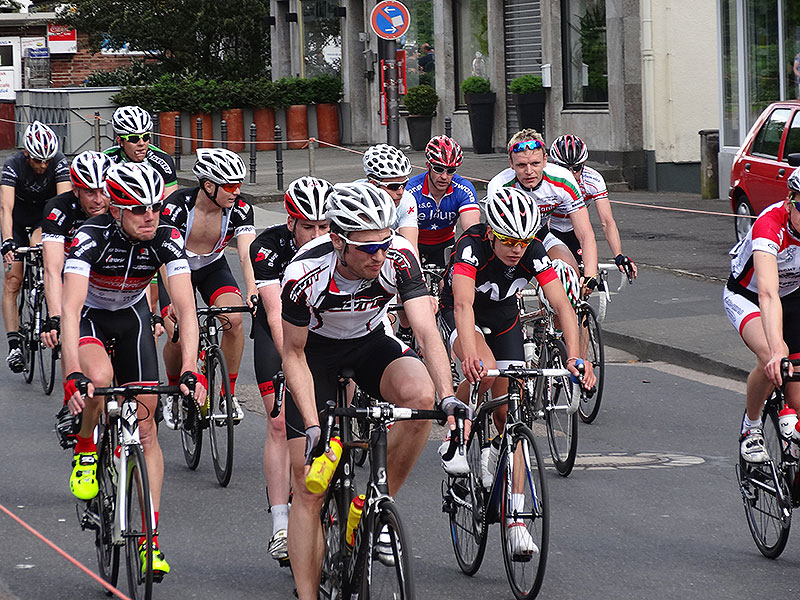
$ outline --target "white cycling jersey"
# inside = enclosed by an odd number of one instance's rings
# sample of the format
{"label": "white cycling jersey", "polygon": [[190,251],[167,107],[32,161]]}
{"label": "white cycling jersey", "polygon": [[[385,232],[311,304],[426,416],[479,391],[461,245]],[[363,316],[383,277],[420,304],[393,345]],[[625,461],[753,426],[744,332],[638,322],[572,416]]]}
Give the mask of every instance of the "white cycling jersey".
{"label": "white cycling jersey", "polygon": [[[608,198],[608,192],[606,183],[602,175],[596,170],[584,164],[577,182],[583,197],[584,204],[588,207],[594,201]],[[550,228],[560,232],[567,232],[573,230],[572,222],[568,215],[559,210],[555,210],[550,217]]]}

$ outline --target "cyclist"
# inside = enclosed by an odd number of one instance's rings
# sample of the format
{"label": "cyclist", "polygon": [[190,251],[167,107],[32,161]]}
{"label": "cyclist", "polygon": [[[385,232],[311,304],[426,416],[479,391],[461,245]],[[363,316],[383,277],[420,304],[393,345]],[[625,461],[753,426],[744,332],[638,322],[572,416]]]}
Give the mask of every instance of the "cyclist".
{"label": "cyclist", "polygon": [[[793,171],[787,181],[788,191],[786,199],[765,209],[756,220],[745,238],[731,249],[731,273],[723,293],[723,300],[727,315],[747,346],[756,355],[757,363],[747,378],[746,409],[741,426],[740,449],[741,458],[748,462],[765,462],[769,460],[763,437],[761,414],[764,403],[774,387],[781,386],[780,362],[784,357],[800,359],[800,168]],[[790,382],[786,387],[787,400],[795,410],[800,410],[800,384]]]}
{"label": "cyclist", "polygon": [[508,144],[510,167],[496,175],[487,185],[487,195],[492,197],[500,188],[515,188],[521,190],[538,206],[542,216],[542,222],[536,236],[541,240],[551,259],[561,259],[578,272],[578,265],[569,248],[549,231],[547,220],[555,211],[568,216],[573,226],[575,234],[580,243],[584,265],[584,291],[590,292],[597,287],[597,248],[594,234],[580,189],[572,175],[567,169],[547,161],[547,152],[541,134],[532,129],[524,129],[513,135]]}
{"label": "cyclist", "polygon": [[108,168],[112,163],[109,157],[102,153],[86,151],[74,157],[69,170],[73,189],[51,199],[45,207],[42,231],[45,291],[49,313],[49,320],[43,328],[42,339],[47,347],[54,348],[58,343],[62,294],[62,274],[65,258],[76,231],[87,219],[107,212],[110,200],[105,191],[105,179]]}
{"label": "cyclist", "polygon": [[[161,215],[161,221],[177,228],[185,239],[186,253],[192,273],[192,284],[208,306],[241,306],[242,294],[232,274],[223,251],[232,238],[236,237],[238,255],[244,277],[247,303],[251,304],[250,297],[258,294],[249,255],[249,248],[255,237],[253,208],[240,197],[241,186],[246,176],[246,167],[238,154],[223,148],[200,148],[196,153],[197,158],[193,171],[199,182],[199,187],[179,189],[166,199]],[[241,313],[225,314],[226,324],[221,346],[229,372],[230,391],[234,408],[234,421],[238,423],[243,417],[243,411],[234,395],[244,344],[244,333]],[[174,343],[168,338],[164,348],[164,362],[168,381],[172,386],[180,374],[181,342]],[[159,284],[159,301],[162,306],[162,317],[167,314],[170,297],[166,288]],[[164,411],[165,424],[174,429],[171,403],[166,403]]]}
{"label": "cyclist", "polygon": [[260,299],[254,323],[254,363],[258,385],[267,414],[267,437],[264,448],[264,471],[274,530],[267,549],[271,556],[284,566],[288,561],[287,537],[290,470],[284,410],[274,418],[270,416],[275,400],[273,379],[281,367],[280,350],[283,340],[281,315],[280,280],[287,266],[299,248],[330,230],[325,215],[327,200],[334,188],[326,181],[309,177],[303,177],[292,182],[286,190],[284,202],[288,215],[286,224],[273,226],[262,232],[250,246],[250,255]]}
{"label": "cyclist", "polygon": [[[291,394],[287,394],[285,406],[293,486],[293,503],[289,518],[288,548],[299,599],[317,599],[323,544],[319,515],[324,495],[309,492],[304,483],[307,467],[321,436],[319,412],[335,394],[338,371],[345,366],[354,369],[356,382],[368,395],[411,408],[431,408],[437,392],[446,411],[459,403],[452,394],[452,381],[446,352],[441,341],[419,263],[408,241],[392,233],[390,226],[395,218],[395,204],[383,191],[369,184],[336,184],[326,213],[332,231],[307,243],[287,266],[282,282],[283,366]],[[425,445],[430,424],[421,420],[394,424],[388,438],[388,485],[394,496],[407,477]],[[384,325],[388,305],[395,293],[399,294],[416,337],[426,357],[425,365]],[[378,559],[388,561],[385,539],[378,537]]]}
{"label": "cyclist", "polygon": [[[637,277],[638,270],[636,265],[629,257],[622,254],[621,240],[608,197],[608,190],[603,176],[596,170],[585,164],[588,158],[588,150],[582,139],[574,135],[562,135],[555,139],[550,148],[549,157],[554,163],[570,170],[577,181],[587,208],[594,201],[609,246],[615,257],[615,264],[620,271],[627,274],[629,271],[633,279]],[[574,231],[571,219],[567,215],[556,210],[550,217],[549,225],[551,233],[567,245],[576,260],[580,263],[580,243]]]}
{"label": "cyclist", "polygon": [[44,206],[49,199],[70,190],[69,163],[59,149],[58,139],[52,129],[36,120],[24,132],[24,149],[6,160],[0,179],[0,209],[2,237],[0,248],[6,268],[5,272],[2,305],[3,320],[7,334],[9,351],[6,362],[13,372],[20,372],[24,367],[19,330],[19,317],[17,309],[17,299],[23,276],[21,261],[15,260],[14,251],[17,247],[40,243]]}
{"label": "cyclist", "polygon": [[415,198],[417,203],[419,234],[419,250],[422,262],[444,267],[447,263],[446,249],[453,245],[455,235],[454,231],[457,221],[463,231],[480,222],[480,211],[474,186],[466,179],[456,174],[456,170],[463,163],[463,155],[460,145],[454,140],[446,136],[436,136],[429,141],[425,151],[427,172],[412,177],[409,181],[407,189]]}
{"label": "cyclist", "polygon": [[[507,394],[507,380],[484,377],[486,370],[525,364],[522,333],[516,296],[534,277],[561,321],[569,358],[566,366],[575,376],[579,376],[578,365],[585,364],[584,384],[588,390],[596,382],[590,364],[580,359],[577,317],[541,242],[533,236],[540,226],[540,214],[522,191],[512,188],[501,188],[486,198],[484,205],[487,223],[475,225],[465,231],[456,243],[445,279],[441,301],[442,316],[450,331],[451,348],[460,360],[465,377],[471,384],[480,379],[479,391],[483,392],[491,387],[495,400]],[[530,555],[537,549],[526,528],[511,520],[508,524],[513,555]],[[467,474],[469,467],[465,456],[457,454],[449,464],[443,464],[446,471],[453,475]],[[498,430],[502,431],[506,411],[504,407],[495,411],[494,416]],[[468,386],[462,383],[457,393],[463,400],[467,400]],[[438,450],[442,455],[449,445],[447,439]]]}
{"label": "cyclist", "polygon": [[104,151],[115,163],[130,162],[140,163],[147,162],[161,175],[165,183],[167,195],[177,187],[177,174],[172,157],[157,147],[151,144],[153,123],[150,114],[145,110],[137,106],[123,106],[115,110],[111,121],[115,136],[116,145]]}
{"label": "cyclist", "polygon": [[[98,493],[96,447],[92,434],[104,404],[93,396],[94,386],[108,386],[114,378],[118,384],[135,382],[155,385],[158,381],[158,359],[145,290],[158,268],[164,263],[175,295],[175,309],[183,338],[182,375],[180,381],[184,393],[190,391],[186,385],[196,368],[198,329],[189,270],[180,233],[173,227],[159,223],[158,216],[164,192],[163,179],[149,164],[126,163],[112,166],[107,173],[106,186],[112,203],[108,213],[89,219],[76,233],[65,264],[62,313],[62,360],[66,403],[73,415],[82,413],[69,488],[78,499],[89,500]],[[154,420],[156,397],[138,396],[140,435],[146,461],[157,531],[163,474],[163,460]],[[154,576],[158,581],[171,570],[154,536],[153,563]],[[192,392],[199,403],[206,397],[202,377],[194,373],[198,381]],[[140,540],[141,567],[146,568],[144,543]],[[114,342],[114,358],[109,357],[106,344]],[[84,398],[79,390],[88,385],[88,392]]]}

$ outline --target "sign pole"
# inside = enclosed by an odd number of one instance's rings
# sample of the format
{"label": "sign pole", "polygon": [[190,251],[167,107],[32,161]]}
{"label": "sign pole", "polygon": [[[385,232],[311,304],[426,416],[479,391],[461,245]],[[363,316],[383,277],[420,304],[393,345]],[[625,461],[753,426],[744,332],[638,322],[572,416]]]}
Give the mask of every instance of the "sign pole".
{"label": "sign pole", "polygon": [[385,42],[386,58],[385,62],[386,76],[384,80],[385,84],[385,91],[387,102],[387,143],[395,147],[399,147],[399,112],[398,89],[398,76],[396,56],[396,43],[393,39]]}

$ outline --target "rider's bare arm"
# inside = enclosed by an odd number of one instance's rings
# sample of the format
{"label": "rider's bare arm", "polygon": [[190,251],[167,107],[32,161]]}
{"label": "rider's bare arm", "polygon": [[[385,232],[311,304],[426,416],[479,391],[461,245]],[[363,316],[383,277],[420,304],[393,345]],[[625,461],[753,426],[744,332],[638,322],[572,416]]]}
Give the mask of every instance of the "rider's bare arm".
{"label": "rider's bare arm", "polygon": [[300,327],[283,320],[283,344],[281,350],[282,365],[286,380],[287,386],[291,391],[295,403],[303,419],[306,428],[319,424],[318,414],[316,406],[313,381],[312,375],[307,363],[304,350],[308,334],[308,327]]}
{"label": "rider's bare arm", "polygon": [[450,369],[449,360],[436,324],[434,313],[428,296],[420,296],[403,302],[406,316],[425,357],[425,364],[440,398],[451,395],[453,391],[452,375]]}
{"label": "rider's bare arm", "polygon": [[587,208],[582,208],[569,214],[575,234],[579,241],[581,246],[584,266],[584,275],[587,279],[598,274],[598,270],[597,264],[598,260],[597,247],[593,229],[590,222]]}

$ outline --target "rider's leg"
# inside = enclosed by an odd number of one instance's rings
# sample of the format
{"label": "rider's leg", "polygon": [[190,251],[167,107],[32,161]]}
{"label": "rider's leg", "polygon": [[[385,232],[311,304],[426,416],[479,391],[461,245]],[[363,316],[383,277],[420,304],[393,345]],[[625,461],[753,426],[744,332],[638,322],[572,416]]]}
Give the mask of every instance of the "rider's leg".
{"label": "rider's leg", "polygon": [[[231,395],[234,395],[236,378],[238,374],[244,346],[244,332],[242,320],[242,313],[234,313],[218,317],[221,322],[229,321],[230,329],[226,324],[221,341],[221,348],[225,358],[231,382]],[[239,293],[231,292],[224,292],[212,299],[213,305],[218,307],[237,306],[242,306],[242,299]]]}
{"label": "rider's leg", "polygon": [[770,353],[760,316],[749,319],[741,329],[741,336],[748,347],[756,356],[757,364],[748,377],[746,391],[746,414],[748,419],[753,422],[760,421],[764,403],[774,387],[767,377],[764,368],[770,357]]}

